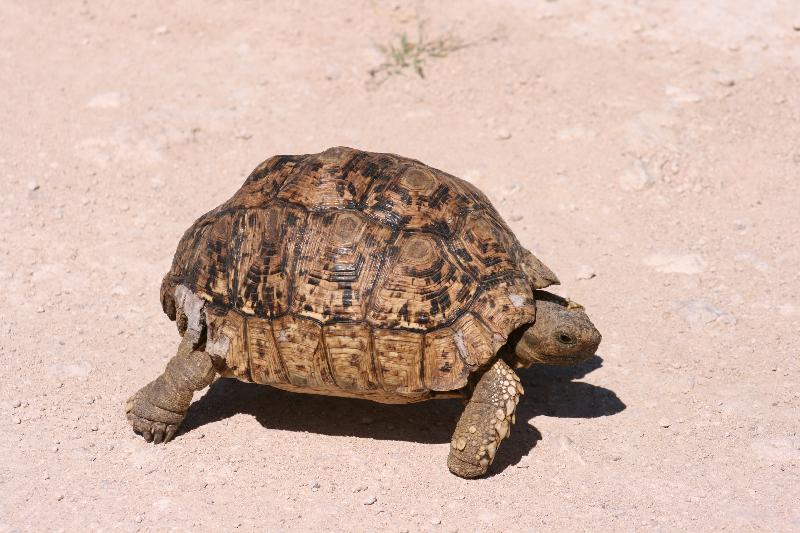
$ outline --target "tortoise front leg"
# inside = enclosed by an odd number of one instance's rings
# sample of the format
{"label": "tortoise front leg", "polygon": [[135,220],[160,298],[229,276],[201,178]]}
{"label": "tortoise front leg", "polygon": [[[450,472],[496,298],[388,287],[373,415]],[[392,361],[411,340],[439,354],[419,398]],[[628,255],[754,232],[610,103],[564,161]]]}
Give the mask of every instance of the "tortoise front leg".
{"label": "tortoise front leg", "polygon": [[153,441],[157,444],[171,440],[185,416],[195,391],[203,389],[213,381],[216,373],[209,355],[201,351],[194,351],[196,336],[190,332],[186,332],[176,354],[168,363],[164,373],[134,394],[126,403],[126,415],[135,432],[140,434],[149,442]]}
{"label": "tortoise front leg", "polygon": [[515,420],[515,411],[520,395],[524,392],[518,376],[503,360],[498,359],[480,378],[459,420],[453,435],[448,461],[448,467],[452,473],[465,478],[473,478],[484,474],[493,460],[500,442],[510,434],[510,428]]}

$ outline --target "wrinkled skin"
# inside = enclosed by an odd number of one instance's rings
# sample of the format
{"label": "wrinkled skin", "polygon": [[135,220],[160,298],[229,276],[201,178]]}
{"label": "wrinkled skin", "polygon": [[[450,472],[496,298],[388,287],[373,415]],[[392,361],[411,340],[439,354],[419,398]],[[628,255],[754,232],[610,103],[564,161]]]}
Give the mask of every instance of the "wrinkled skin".
{"label": "wrinkled skin", "polygon": [[580,305],[543,291],[536,291],[536,319],[533,325],[525,330],[514,348],[514,360],[517,365],[526,367],[533,363],[565,365],[576,365],[593,356],[601,342],[601,336]]}
{"label": "wrinkled skin", "polygon": [[601,336],[580,305],[543,291],[536,291],[536,319],[534,324],[512,336],[497,360],[480,378],[476,383],[452,438],[448,466],[451,472],[461,477],[474,478],[484,474],[492,462],[502,440],[510,435],[511,426],[515,420],[515,410],[523,390],[519,378],[505,360],[509,360],[516,367],[527,367],[534,363],[565,365],[578,364],[594,355],[601,341]]}

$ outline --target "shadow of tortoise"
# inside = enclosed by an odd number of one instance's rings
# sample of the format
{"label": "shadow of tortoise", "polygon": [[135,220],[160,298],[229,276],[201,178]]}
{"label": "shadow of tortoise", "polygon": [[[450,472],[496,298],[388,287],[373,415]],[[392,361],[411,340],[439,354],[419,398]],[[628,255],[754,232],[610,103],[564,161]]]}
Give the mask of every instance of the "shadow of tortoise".
{"label": "shadow of tortoise", "polygon": [[[448,399],[401,405],[380,404],[366,400],[292,393],[266,386],[241,382],[234,379],[220,379],[211,385],[204,396],[192,404],[179,432],[179,436],[193,431],[202,426],[240,414],[251,414],[264,428],[343,436],[437,444],[448,443],[464,405],[462,399]],[[601,367],[603,359],[596,355],[577,367],[557,367],[538,365],[518,371],[526,392],[517,409],[517,422],[509,439],[503,443],[489,475],[496,474],[517,463],[535,447],[543,435],[530,423],[536,416],[551,416],[567,418],[593,418],[617,414],[627,407],[613,391],[586,383],[573,381]]]}

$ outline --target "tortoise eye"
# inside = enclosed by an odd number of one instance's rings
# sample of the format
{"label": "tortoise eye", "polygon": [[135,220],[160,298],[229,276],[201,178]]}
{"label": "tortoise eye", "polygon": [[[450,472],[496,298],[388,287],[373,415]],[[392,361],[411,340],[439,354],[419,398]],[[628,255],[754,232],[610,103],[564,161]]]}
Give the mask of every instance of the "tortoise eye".
{"label": "tortoise eye", "polygon": [[571,336],[566,333],[563,333],[563,332],[558,334],[558,341],[564,344],[573,344],[576,340]]}

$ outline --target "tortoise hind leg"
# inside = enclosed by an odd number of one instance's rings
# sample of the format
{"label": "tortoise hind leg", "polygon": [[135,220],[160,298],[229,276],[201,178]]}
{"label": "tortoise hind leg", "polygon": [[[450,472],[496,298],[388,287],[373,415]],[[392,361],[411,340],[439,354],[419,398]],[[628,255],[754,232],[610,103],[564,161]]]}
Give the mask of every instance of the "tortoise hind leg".
{"label": "tortoise hind leg", "polygon": [[510,434],[510,427],[514,420],[516,407],[523,390],[517,375],[503,360],[498,359],[480,378],[458,422],[452,439],[448,462],[448,467],[452,473],[465,478],[477,477],[486,473],[495,456],[498,447],[502,440]]}
{"label": "tortoise hind leg", "polygon": [[149,442],[153,441],[157,444],[171,440],[185,416],[195,391],[203,389],[213,381],[216,373],[209,355],[201,351],[194,351],[195,342],[192,334],[186,334],[181,342],[176,355],[168,363],[164,373],[134,394],[126,403],[126,417],[136,433],[140,434]]}

